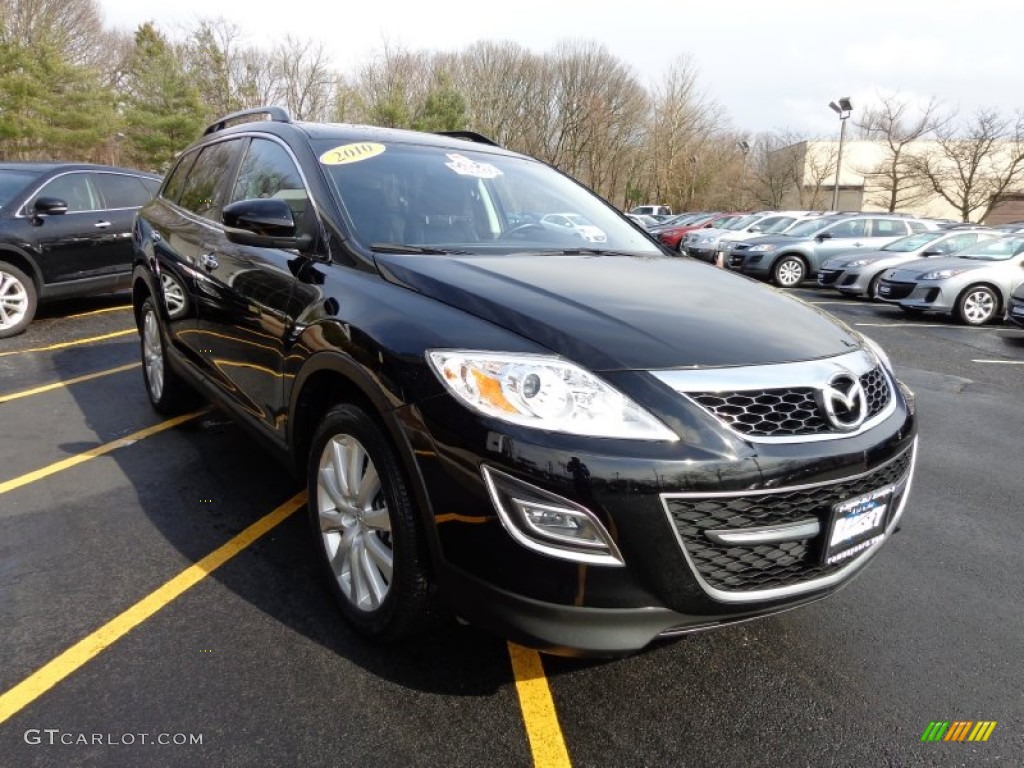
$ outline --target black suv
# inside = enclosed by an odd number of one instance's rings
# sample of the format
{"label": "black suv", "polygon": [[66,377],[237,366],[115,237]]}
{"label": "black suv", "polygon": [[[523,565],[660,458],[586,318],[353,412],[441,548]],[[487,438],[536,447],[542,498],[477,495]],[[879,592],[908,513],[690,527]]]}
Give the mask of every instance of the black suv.
{"label": "black suv", "polygon": [[136,211],[156,193],[161,178],[130,169],[95,165],[40,163],[4,163],[0,165],[0,339],[21,333],[32,321],[39,300],[89,295],[127,289],[130,285],[132,256],[131,237],[132,225]]}
{"label": "black suv", "polygon": [[[831,594],[857,573],[893,533],[907,500],[917,447],[911,396],[898,384],[882,349],[826,314],[739,276],[692,260],[674,259],[606,202],[553,168],[468,133],[434,134],[360,126],[296,123],[277,108],[225,117],[184,153],[136,222],[134,299],[149,397],[161,413],[189,407],[196,392],[217,402],[308,478],[308,515],[319,558],[343,612],[359,632],[390,640],[419,629],[440,601],[462,618],[545,650],[610,654],[629,652],[656,639],[780,611]],[[599,244],[539,223],[549,213],[571,213],[605,235]],[[167,302],[166,285],[179,286],[184,301]]]}

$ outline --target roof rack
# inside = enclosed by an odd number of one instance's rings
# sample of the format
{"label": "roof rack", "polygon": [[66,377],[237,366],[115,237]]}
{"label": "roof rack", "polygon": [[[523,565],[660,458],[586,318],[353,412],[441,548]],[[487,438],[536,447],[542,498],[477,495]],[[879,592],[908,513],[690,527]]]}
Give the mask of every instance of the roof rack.
{"label": "roof rack", "polygon": [[460,131],[440,131],[434,132],[438,135],[461,139],[496,147],[501,147],[498,143],[491,139],[479,133],[472,131],[458,130]]}
{"label": "roof rack", "polygon": [[247,122],[241,119],[259,115],[267,115],[272,122],[292,123],[290,115],[286,109],[276,106],[262,107],[238,111],[227,115],[206,127],[202,135],[208,135],[223,130],[231,124],[239,122]]}

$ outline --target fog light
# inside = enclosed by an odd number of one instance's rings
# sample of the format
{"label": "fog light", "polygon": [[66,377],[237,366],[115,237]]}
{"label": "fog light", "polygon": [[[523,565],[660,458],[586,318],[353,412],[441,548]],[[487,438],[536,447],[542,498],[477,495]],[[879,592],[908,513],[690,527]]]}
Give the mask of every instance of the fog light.
{"label": "fog light", "polygon": [[493,503],[506,530],[519,544],[534,551],[556,558],[593,564],[620,566],[625,564],[621,554],[602,523],[590,510],[567,499],[551,493],[487,466],[483,466],[481,471]]}

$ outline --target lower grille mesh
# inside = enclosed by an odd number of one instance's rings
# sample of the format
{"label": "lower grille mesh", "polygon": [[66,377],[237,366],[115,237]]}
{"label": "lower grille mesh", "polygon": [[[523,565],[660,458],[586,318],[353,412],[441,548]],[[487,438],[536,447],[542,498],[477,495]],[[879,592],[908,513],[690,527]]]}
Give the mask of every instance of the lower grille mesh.
{"label": "lower grille mesh", "polygon": [[[900,485],[907,478],[912,453],[908,451],[889,464],[854,480],[806,489],[723,497],[666,498],[665,502],[671,519],[694,566],[703,580],[713,588],[730,591],[748,591],[790,586],[829,575],[847,565],[849,560],[826,566],[821,557],[828,530],[833,505],[892,484]],[[811,519],[818,519],[821,531],[815,538],[804,541],[750,546],[719,544],[711,541],[704,532],[708,530],[739,529],[794,523]],[[904,489],[900,487],[890,506],[891,515],[899,506]]]}

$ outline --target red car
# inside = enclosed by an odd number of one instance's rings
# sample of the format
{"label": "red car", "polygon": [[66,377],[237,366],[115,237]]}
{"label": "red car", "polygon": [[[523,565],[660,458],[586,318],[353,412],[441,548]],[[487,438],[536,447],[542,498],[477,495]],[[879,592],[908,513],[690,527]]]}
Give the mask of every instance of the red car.
{"label": "red car", "polygon": [[659,231],[656,236],[661,243],[675,250],[679,250],[681,241],[684,235],[693,230],[713,227],[719,221],[728,217],[732,217],[743,214],[724,212],[709,213],[690,221],[684,225],[673,227]]}

